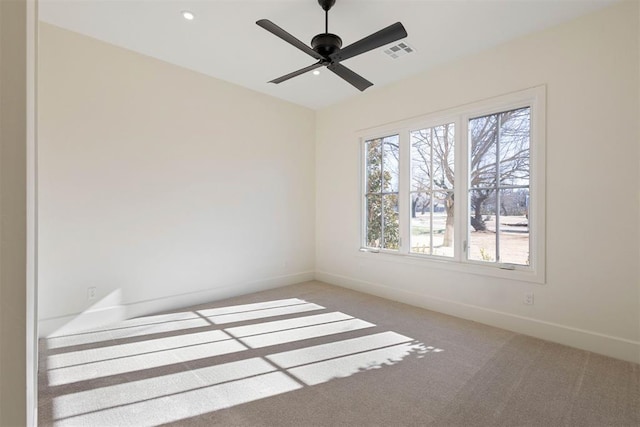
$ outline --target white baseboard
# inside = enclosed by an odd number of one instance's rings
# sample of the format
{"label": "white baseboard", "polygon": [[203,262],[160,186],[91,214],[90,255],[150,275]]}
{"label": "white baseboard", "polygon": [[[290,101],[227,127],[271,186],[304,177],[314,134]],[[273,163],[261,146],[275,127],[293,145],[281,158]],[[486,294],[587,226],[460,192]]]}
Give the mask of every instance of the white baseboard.
{"label": "white baseboard", "polygon": [[390,287],[383,285],[321,271],[316,271],[316,280],[396,301],[504,329],[569,346],[636,363],[640,363],[640,342],[563,325],[525,317],[449,300]]}
{"label": "white baseboard", "polygon": [[96,309],[90,309],[84,312],[51,318],[40,319],[38,323],[40,337],[48,337],[76,333],[110,324],[127,319],[150,314],[224,299],[312,280],[315,276],[314,272],[308,271],[270,278],[262,280],[241,283],[200,291],[169,296],[155,299],[122,304]]}

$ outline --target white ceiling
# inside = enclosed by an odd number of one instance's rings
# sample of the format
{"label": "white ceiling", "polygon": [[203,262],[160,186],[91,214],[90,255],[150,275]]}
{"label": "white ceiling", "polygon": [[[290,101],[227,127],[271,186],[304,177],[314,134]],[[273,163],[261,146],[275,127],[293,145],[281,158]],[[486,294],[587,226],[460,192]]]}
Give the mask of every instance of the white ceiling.
{"label": "white ceiling", "polygon": [[[324,31],[324,12],[314,0],[39,0],[40,20],[224,80],[314,109],[319,109],[351,97],[359,96],[360,92],[324,68],[318,77],[308,73],[278,85],[266,83],[272,79],[312,64],[315,60],[254,24],[258,19],[267,18],[308,44],[313,36]],[[329,15],[329,31],[340,35],[344,46],[400,20],[408,32],[407,42],[416,52],[394,60],[378,49],[348,60],[343,63],[375,84],[370,91],[462,56],[471,54],[525,34],[551,26],[609,5],[620,0],[338,0]],[[186,21],[181,15],[181,10],[191,10],[196,16],[194,21]]]}

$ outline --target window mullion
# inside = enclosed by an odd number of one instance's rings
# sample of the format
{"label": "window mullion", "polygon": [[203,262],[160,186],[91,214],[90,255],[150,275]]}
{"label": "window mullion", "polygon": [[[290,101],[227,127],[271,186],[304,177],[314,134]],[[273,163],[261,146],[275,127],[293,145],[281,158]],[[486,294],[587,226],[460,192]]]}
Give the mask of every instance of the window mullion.
{"label": "window mullion", "polygon": [[411,203],[410,187],[411,183],[411,172],[410,168],[411,162],[411,150],[409,133],[409,129],[404,129],[399,132],[399,142],[400,146],[399,155],[400,159],[399,166],[399,185],[398,192],[400,237],[401,241],[399,252],[404,254],[408,254],[410,250]]}
{"label": "window mullion", "polygon": [[360,247],[363,248],[367,246],[366,232],[368,220],[366,212],[367,188],[367,176],[366,172],[367,168],[366,145],[364,138],[361,138],[359,145],[360,153],[360,184],[361,188],[360,209]]}
{"label": "window mullion", "polygon": [[434,131],[434,127],[430,127],[429,154],[429,193],[430,205],[429,203],[430,210],[429,227],[430,231],[429,236],[429,244],[430,242],[429,250],[429,254],[433,256],[433,227],[434,205],[434,193],[433,176],[434,166],[433,157]]}
{"label": "window mullion", "polygon": [[468,219],[466,214],[468,210],[469,164],[468,133],[468,126],[465,116],[455,121],[454,148],[454,160],[455,174],[454,195],[455,199],[454,232],[454,259],[457,261],[462,261],[466,259],[466,242],[468,242]]}
{"label": "window mullion", "polygon": [[501,142],[502,120],[502,114],[497,114],[497,128],[495,146],[496,144],[496,159],[495,196],[495,226],[496,240],[495,238],[496,246],[496,263],[500,263],[501,258],[500,249],[500,237],[501,205],[500,182],[500,154],[501,148],[500,144]]}
{"label": "window mullion", "polygon": [[380,238],[380,249],[386,249],[385,232],[385,209],[384,186],[384,176],[385,166],[384,168],[385,160],[385,141],[382,137],[380,144],[380,207],[381,217],[380,221],[381,225]]}

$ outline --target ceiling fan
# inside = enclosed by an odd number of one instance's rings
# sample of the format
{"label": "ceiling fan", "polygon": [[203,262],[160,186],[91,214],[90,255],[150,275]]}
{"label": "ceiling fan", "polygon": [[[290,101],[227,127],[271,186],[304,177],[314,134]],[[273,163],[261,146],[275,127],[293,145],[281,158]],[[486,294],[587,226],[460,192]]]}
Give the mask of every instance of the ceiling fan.
{"label": "ceiling fan", "polygon": [[325,13],[325,32],[313,37],[310,47],[272,22],[266,19],[257,20],[256,24],[311,56],[319,61],[314,64],[275,79],[268,82],[278,84],[297,76],[318,68],[325,66],[331,71],[361,91],[363,91],[374,84],[340,63],[345,60],[401,39],[408,36],[403,24],[398,22],[349,45],[342,49],[342,41],[339,36],[328,32],[328,12],[334,5],[336,0],[317,0]]}

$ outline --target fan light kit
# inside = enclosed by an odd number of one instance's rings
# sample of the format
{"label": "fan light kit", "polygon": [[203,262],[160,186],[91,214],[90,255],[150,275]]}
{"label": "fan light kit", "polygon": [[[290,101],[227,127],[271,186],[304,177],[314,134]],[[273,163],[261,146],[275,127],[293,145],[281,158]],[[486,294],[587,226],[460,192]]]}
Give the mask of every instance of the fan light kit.
{"label": "fan light kit", "polygon": [[324,66],[337,75],[361,91],[373,85],[372,83],[340,63],[345,60],[401,39],[407,37],[407,33],[403,25],[398,22],[349,45],[342,49],[342,38],[328,32],[328,12],[334,5],[336,0],[318,0],[319,4],[325,12],[325,32],[317,35],[312,38],[310,47],[272,22],[266,19],[258,20],[256,24],[309,55],[319,61],[314,64],[275,79],[269,82],[278,84],[297,76]]}

